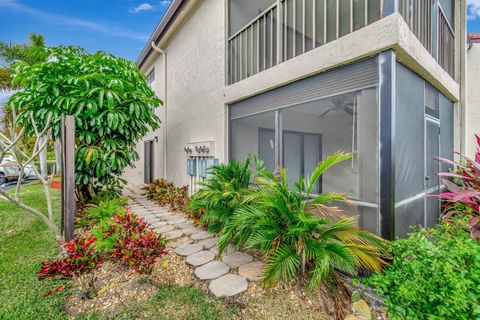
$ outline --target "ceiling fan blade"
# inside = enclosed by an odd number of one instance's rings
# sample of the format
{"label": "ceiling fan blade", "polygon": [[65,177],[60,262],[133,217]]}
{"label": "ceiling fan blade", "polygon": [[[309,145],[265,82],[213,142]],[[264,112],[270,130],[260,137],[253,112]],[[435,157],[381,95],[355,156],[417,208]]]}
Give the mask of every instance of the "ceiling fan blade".
{"label": "ceiling fan blade", "polygon": [[317,117],[319,118],[322,118],[323,117],[336,108],[334,107],[331,108],[325,111],[321,114]]}

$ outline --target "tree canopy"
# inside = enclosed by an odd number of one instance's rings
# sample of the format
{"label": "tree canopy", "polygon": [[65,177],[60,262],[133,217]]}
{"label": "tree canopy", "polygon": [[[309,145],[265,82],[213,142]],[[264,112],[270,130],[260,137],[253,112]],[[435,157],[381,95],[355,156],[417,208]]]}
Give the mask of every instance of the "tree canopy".
{"label": "tree canopy", "polygon": [[54,139],[60,136],[60,120],[62,114],[75,116],[76,136],[76,183],[81,195],[88,197],[101,188],[117,192],[124,182],[120,177],[124,169],[139,158],[135,150],[136,142],[144,136],[150,128],[156,130],[161,122],[153,110],[162,103],[148,85],[144,76],[133,62],[102,52],[91,54],[78,47],[52,47],[41,50],[47,57],[46,61],[30,64],[22,60],[14,66],[13,86],[23,87],[22,91],[12,95],[7,107],[18,110],[18,122],[31,130],[32,126],[28,113],[33,112],[35,122],[41,127],[47,121],[48,117],[52,116],[52,134]]}

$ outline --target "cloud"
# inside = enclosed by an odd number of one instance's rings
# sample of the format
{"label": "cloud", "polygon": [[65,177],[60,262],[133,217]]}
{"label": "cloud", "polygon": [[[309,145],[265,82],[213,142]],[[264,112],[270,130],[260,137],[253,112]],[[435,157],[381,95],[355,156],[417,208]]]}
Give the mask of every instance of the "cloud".
{"label": "cloud", "polygon": [[154,8],[151,4],[147,3],[143,3],[129,10],[129,12],[134,13],[138,13],[142,11],[146,11],[153,10]]}
{"label": "cloud", "polygon": [[479,16],[480,18],[480,0],[467,0],[467,19],[470,20],[476,20]]}
{"label": "cloud", "polygon": [[148,40],[148,36],[121,28],[116,27],[112,25],[84,19],[81,19],[69,16],[55,14],[31,7],[25,5],[16,0],[0,0],[0,8],[5,8],[16,11],[43,21],[50,24],[82,28],[102,33],[113,36],[126,38],[144,41]]}
{"label": "cloud", "polygon": [[163,8],[167,7],[171,4],[172,0],[160,0],[158,4],[157,5],[148,3],[142,3],[139,5],[129,10],[130,13],[135,13],[133,14],[139,13],[143,11],[157,11]]}

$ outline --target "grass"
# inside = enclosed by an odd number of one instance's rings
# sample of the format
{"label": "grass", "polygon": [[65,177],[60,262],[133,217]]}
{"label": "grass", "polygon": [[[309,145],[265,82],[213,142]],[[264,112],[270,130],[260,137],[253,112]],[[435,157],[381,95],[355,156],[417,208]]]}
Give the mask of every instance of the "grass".
{"label": "grass", "polygon": [[[109,316],[104,316],[103,319],[127,320],[134,319],[151,319],[174,320],[180,319],[199,320],[223,320],[234,318],[236,309],[232,307],[225,307],[220,300],[216,300],[206,295],[204,291],[198,288],[188,287],[183,287],[176,285],[160,286],[155,297],[150,300],[143,303],[128,306]],[[100,315],[91,314],[83,315],[82,319],[101,319]]]}
{"label": "grass", "polygon": [[[55,288],[61,284],[48,281],[38,281],[35,272],[40,268],[40,262],[51,259],[58,254],[59,248],[53,236],[41,222],[28,213],[0,198],[0,320],[20,319],[24,320],[35,319],[64,319],[69,317],[62,310],[64,296],[72,294],[68,287],[65,291],[46,297],[45,293]],[[152,299],[141,304],[127,306],[120,310],[114,315],[108,316],[96,314],[85,314],[77,319],[203,319],[207,320],[232,319],[235,309],[224,307],[222,301],[213,299],[200,289],[187,287],[173,286],[160,287],[156,296]],[[28,204],[41,210],[46,210],[43,186],[39,185],[29,185],[23,187],[21,198]],[[59,212],[60,198],[60,190],[52,190],[53,201],[55,212]]]}
{"label": "grass", "polygon": [[[39,267],[41,261],[46,260],[56,255],[59,250],[53,236],[44,225],[30,214],[4,200],[0,200],[0,312],[0,319],[61,319],[66,317],[60,310],[62,303],[62,296],[68,293],[68,291],[54,296],[44,297],[45,293],[59,285],[47,281],[39,282],[35,274]],[[45,212],[46,208],[42,185],[29,185],[23,187],[21,198],[24,202]],[[52,190],[54,209],[59,212],[60,194],[58,190]]]}

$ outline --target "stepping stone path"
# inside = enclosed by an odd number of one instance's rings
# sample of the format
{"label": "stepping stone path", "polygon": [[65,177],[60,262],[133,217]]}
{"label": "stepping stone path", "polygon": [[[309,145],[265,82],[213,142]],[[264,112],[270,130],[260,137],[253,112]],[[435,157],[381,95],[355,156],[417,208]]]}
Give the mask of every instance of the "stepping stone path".
{"label": "stepping stone path", "polygon": [[226,263],[228,265],[232,268],[237,268],[246,264],[253,261],[253,257],[247,254],[238,251],[228,255],[222,257],[222,262]]}
{"label": "stepping stone path", "polygon": [[260,261],[256,261],[252,256],[238,251],[229,244],[220,258],[215,259],[218,252],[218,238],[209,232],[197,227],[184,216],[178,213],[171,212],[167,209],[161,207],[153,201],[148,199],[138,191],[139,187],[127,186],[124,194],[130,198],[128,206],[132,212],[151,224],[150,228],[162,235],[165,239],[169,240],[168,244],[175,253],[186,258],[186,263],[194,267],[194,274],[200,281],[209,281],[209,291],[216,297],[225,297],[237,295],[247,290],[249,281],[258,281],[261,277],[264,264]]}
{"label": "stepping stone path", "polygon": [[246,279],[238,275],[234,274],[227,274],[212,281],[209,286],[209,290],[217,297],[226,297],[233,296],[247,290],[248,286],[248,283]]}
{"label": "stepping stone path", "polygon": [[211,261],[215,258],[215,254],[209,251],[201,251],[194,254],[188,256],[186,260],[187,263],[193,266],[198,266],[202,265]]}
{"label": "stepping stone path", "polygon": [[212,261],[202,266],[195,269],[195,275],[201,280],[209,280],[218,278],[223,275],[228,273],[231,269],[227,265],[222,262],[218,261]]}

